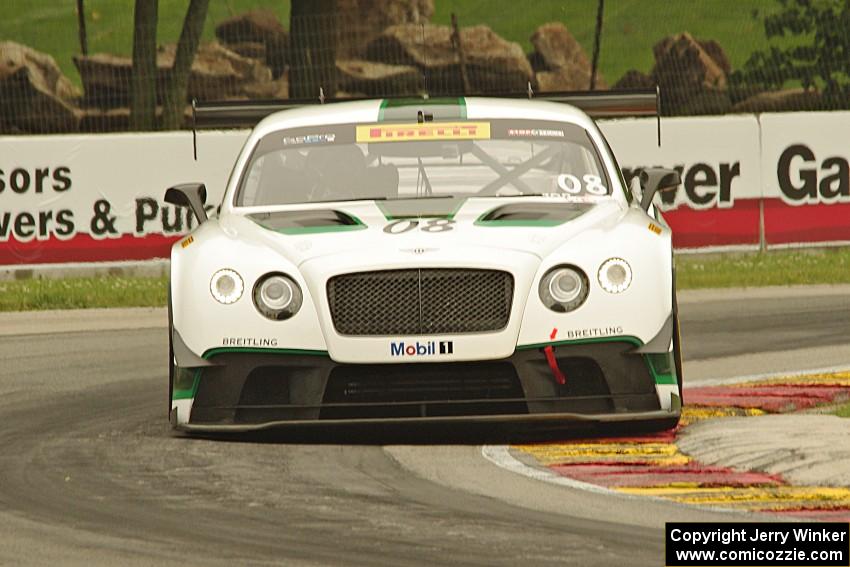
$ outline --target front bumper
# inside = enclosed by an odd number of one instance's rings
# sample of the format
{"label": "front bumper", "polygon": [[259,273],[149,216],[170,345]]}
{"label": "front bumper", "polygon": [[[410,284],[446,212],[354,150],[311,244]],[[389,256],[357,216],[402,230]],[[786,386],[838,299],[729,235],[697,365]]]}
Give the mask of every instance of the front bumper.
{"label": "front bumper", "polygon": [[218,349],[204,355],[213,366],[182,372],[185,377],[191,372],[192,388],[182,390],[182,402],[171,415],[174,426],[189,431],[249,431],[294,424],[317,423],[330,425],[340,423],[472,421],[476,422],[511,421],[605,422],[672,419],[679,414],[678,400],[662,400],[662,389],[669,397],[669,379],[664,387],[653,364],[634,350],[640,344],[628,338],[615,338],[610,340],[553,346],[553,353],[567,383],[559,384],[542,347],[520,348],[509,358],[474,362],[374,364],[337,364],[324,353],[308,353],[293,351],[247,351],[236,349]]}

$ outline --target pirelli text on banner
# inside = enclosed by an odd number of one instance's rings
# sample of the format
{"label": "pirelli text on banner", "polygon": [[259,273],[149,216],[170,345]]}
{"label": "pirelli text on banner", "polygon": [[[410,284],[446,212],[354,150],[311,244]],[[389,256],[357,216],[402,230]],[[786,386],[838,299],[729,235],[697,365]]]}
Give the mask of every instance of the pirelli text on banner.
{"label": "pirelli text on banner", "polygon": [[850,566],[850,524],[837,522],[802,523],[792,522],[741,522],[719,523],[683,523],[667,523],[665,530],[665,563],[667,567],[729,566],[748,567],[792,566],[811,567]]}

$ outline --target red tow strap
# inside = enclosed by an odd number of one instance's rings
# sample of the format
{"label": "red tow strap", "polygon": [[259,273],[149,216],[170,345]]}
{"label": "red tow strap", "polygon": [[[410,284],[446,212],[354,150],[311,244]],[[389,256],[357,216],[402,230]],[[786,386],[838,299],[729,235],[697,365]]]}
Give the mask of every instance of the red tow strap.
{"label": "red tow strap", "polygon": [[[566,385],[566,377],[559,367],[554,352],[554,347],[550,345],[543,349],[549,366],[557,383],[560,385]],[[554,340],[557,334],[557,328],[554,328],[550,336],[550,339]]]}

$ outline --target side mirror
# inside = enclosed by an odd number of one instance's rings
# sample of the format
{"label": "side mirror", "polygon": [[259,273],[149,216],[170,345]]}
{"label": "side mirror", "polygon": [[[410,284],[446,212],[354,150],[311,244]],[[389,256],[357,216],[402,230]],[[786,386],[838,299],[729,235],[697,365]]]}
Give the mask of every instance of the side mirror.
{"label": "side mirror", "polygon": [[205,185],[201,183],[189,183],[177,185],[166,190],[164,199],[168,203],[180,206],[189,206],[201,224],[208,220],[208,216],[204,207],[207,195]]}
{"label": "side mirror", "polygon": [[641,207],[646,211],[649,207],[656,193],[660,191],[664,191],[673,190],[681,184],[681,177],[678,171],[669,169],[659,168],[645,168],[640,175],[640,183],[642,188]]}

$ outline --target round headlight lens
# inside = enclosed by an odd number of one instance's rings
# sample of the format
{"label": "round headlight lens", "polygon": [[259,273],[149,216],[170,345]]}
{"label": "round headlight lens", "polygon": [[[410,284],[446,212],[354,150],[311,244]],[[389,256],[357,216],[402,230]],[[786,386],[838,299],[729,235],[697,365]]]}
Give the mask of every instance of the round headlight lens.
{"label": "round headlight lens", "polygon": [[555,272],[549,280],[549,292],[555,300],[561,303],[569,303],[578,297],[582,290],[582,284],[580,276],[574,271],[570,269],[560,269]]}
{"label": "round headlight lens", "polygon": [[603,263],[600,268],[598,274],[599,281],[604,290],[613,294],[621,293],[629,288],[633,278],[631,267],[626,261],[620,258],[610,258]]}
{"label": "round headlight lens", "polygon": [[548,308],[558,312],[567,312],[575,310],[583,304],[587,297],[589,290],[588,280],[584,272],[574,266],[564,265],[555,267],[547,272],[541,280],[539,290],[540,299]]}
{"label": "round headlight lens", "polygon": [[285,274],[273,273],[262,277],[255,286],[253,295],[255,305],[262,315],[270,319],[279,320],[290,318],[300,309],[303,299],[303,295],[299,286],[294,280]]}
{"label": "round headlight lens", "polygon": [[214,273],[210,282],[210,291],[213,297],[219,302],[223,304],[231,304],[235,302],[242,296],[244,289],[243,281],[240,275],[232,269],[223,269]]}

